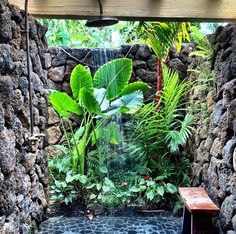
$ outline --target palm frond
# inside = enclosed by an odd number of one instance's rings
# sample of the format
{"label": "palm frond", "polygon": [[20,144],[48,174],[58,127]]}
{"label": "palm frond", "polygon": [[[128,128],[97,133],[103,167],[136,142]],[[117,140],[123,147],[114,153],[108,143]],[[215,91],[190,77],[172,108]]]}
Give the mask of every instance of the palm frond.
{"label": "palm frond", "polygon": [[192,33],[193,31],[192,36],[197,43],[196,50],[190,53],[189,55],[191,56],[195,56],[200,57],[206,60],[211,60],[214,54],[213,46],[207,38],[207,37],[203,35],[197,27],[191,27]]}
{"label": "palm frond", "polygon": [[174,129],[169,131],[166,137],[166,141],[168,142],[168,147],[169,147],[171,152],[174,153],[178,152],[179,150],[179,146],[184,146],[191,135],[193,129],[191,125],[193,124],[193,116],[189,114],[187,114],[184,119],[183,121],[179,121],[180,125],[180,129],[179,131]]}

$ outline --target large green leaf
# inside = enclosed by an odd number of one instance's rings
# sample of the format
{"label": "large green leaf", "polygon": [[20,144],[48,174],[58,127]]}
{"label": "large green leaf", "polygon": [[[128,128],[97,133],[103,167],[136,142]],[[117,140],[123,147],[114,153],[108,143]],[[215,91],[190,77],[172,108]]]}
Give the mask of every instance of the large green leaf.
{"label": "large green leaf", "polygon": [[167,183],[166,186],[167,191],[172,194],[176,193],[178,191],[176,187],[172,184],[171,183]]}
{"label": "large green leaf", "polygon": [[108,170],[106,166],[104,165],[99,167],[99,171],[104,174],[107,174],[108,172]]}
{"label": "large green leaf", "polygon": [[105,98],[106,93],[106,89],[102,88],[98,89],[94,88],[94,96],[98,102],[100,106],[101,110],[101,111],[105,111],[109,108],[109,104],[110,104],[106,97]]}
{"label": "large green leaf", "polygon": [[[103,139],[105,143],[118,144],[120,140],[120,133],[117,125],[113,122],[112,121],[109,125],[105,126],[101,126],[94,132],[94,136],[96,133],[96,139],[101,138]],[[97,142],[95,141],[97,140],[93,139],[94,142]],[[95,136],[92,137],[95,138]]]}
{"label": "large green leaf", "polygon": [[113,122],[109,124],[108,129],[107,128],[109,135],[108,133],[109,137],[109,142],[113,144],[118,144],[120,139],[120,134],[119,130],[117,126],[114,122]]}
{"label": "large green leaf", "polygon": [[146,83],[138,81],[138,82],[131,83],[129,84],[125,87],[120,95],[121,96],[126,95],[132,93],[136,91],[142,91],[143,93],[147,92],[150,88]]}
{"label": "large green leaf", "polygon": [[78,103],[65,93],[61,92],[56,92],[49,95],[49,99],[53,107],[58,113],[60,116],[68,118],[70,117],[70,113],[74,113],[80,115],[82,114],[83,110],[81,106]]}
{"label": "large green leaf", "polygon": [[164,195],[165,191],[163,186],[158,186],[156,187],[156,191],[162,198]]}
{"label": "large green leaf", "polygon": [[87,90],[88,89],[82,88],[80,92],[80,97],[79,97],[81,101],[83,106],[86,108],[89,113],[100,114],[101,112],[100,106],[98,102],[92,93]]}
{"label": "large green leaf", "polygon": [[151,201],[151,199],[152,201],[155,196],[155,193],[153,189],[148,188],[146,193],[147,199]]}
{"label": "large green leaf", "polygon": [[85,156],[86,144],[87,140],[86,137],[84,137],[79,141],[77,142],[75,147],[74,148],[72,156],[73,169],[75,173],[76,172],[78,171],[78,165],[79,167],[79,173],[82,175],[84,175],[84,168]]}
{"label": "large green leaf", "polygon": [[111,103],[111,106],[115,108],[119,108],[119,111],[122,112],[134,113],[139,107],[143,105],[143,95],[141,91],[135,91],[135,92],[125,95],[115,101]]}
{"label": "large green leaf", "polygon": [[126,58],[121,58],[123,59],[117,59],[109,62],[104,65],[98,69],[94,77],[94,87],[97,88],[105,88],[106,90],[106,96],[108,100],[112,100],[115,98],[119,96],[119,95],[125,87],[127,85],[132,73],[132,62],[131,60]]}
{"label": "large green leaf", "polygon": [[[167,57],[169,49],[173,45],[175,41],[181,40],[182,42],[182,38],[178,38],[179,33],[181,28],[179,23],[172,22],[168,23],[160,22],[154,22],[153,25],[152,29],[148,30],[147,34],[148,36],[148,42],[151,46],[158,57],[160,59],[164,59]],[[181,34],[182,37],[184,34]],[[178,45],[180,44],[179,42]]]}
{"label": "large green leaf", "polygon": [[81,127],[75,132],[74,137],[77,141],[80,140],[80,139],[82,136],[85,130],[85,127]]}
{"label": "large green leaf", "polygon": [[93,87],[92,78],[90,72],[83,66],[79,64],[73,70],[70,79],[70,85],[72,90],[73,96],[77,101],[79,98],[80,89],[85,88],[90,91]]}

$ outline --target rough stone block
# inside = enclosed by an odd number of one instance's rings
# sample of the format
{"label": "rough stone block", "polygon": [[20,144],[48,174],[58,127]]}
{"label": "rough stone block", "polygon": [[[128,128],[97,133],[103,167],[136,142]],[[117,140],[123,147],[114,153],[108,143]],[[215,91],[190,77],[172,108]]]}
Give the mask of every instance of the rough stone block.
{"label": "rough stone block", "polygon": [[55,124],[59,122],[60,120],[58,115],[55,110],[51,107],[49,107],[48,110],[49,115],[48,122],[49,125]]}
{"label": "rough stone block", "polygon": [[228,141],[224,147],[223,152],[223,161],[226,165],[228,168],[232,168],[233,166],[233,155],[236,145],[236,138],[232,138],[232,139]]}
{"label": "rough stone block", "polygon": [[228,230],[232,230],[233,226],[232,222],[232,218],[233,218],[236,212],[236,197],[235,197],[231,195],[227,197],[226,198],[223,202],[221,208],[220,216],[221,222],[222,227],[224,231]]}
{"label": "rough stone block", "polygon": [[48,76],[52,81],[57,82],[62,82],[64,78],[65,74],[65,67],[63,66],[59,66],[61,67],[51,67],[48,72]]}
{"label": "rough stone block", "polygon": [[53,126],[47,129],[47,131],[48,143],[51,145],[58,143],[62,136],[62,133],[59,126]]}
{"label": "rough stone block", "polygon": [[223,116],[224,111],[223,100],[221,100],[217,102],[215,106],[215,108],[213,114],[213,123],[216,125],[218,125],[220,121],[222,114]]}
{"label": "rough stone block", "polygon": [[210,151],[210,154],[216,158],[221,159],[222,157],[222,153],[223,147],[219,138],[216,138],[214,141]]}
{"label": "rough stone block", "polygon": [[137,52],[135,56],[136,59],[145,60],[149,57],[151,56],[152,52],[151,48],[148,46],[141,45],[137,51]]}
{"label": "rough stone block", "polygon": [[6,11],[4,13],[0,14],[0,26],[1,24],[0,31],[0,43],[5,43],[9,42],[12,38],[12,28],[11,13]]}
{"label": "rough stone block", "polygon": [[0,167],[2,172],[7,175],[11,173],[15,168],[16,162],[15,143],[15,135],[13,131],[8,129],[4,128],[0,135]]}

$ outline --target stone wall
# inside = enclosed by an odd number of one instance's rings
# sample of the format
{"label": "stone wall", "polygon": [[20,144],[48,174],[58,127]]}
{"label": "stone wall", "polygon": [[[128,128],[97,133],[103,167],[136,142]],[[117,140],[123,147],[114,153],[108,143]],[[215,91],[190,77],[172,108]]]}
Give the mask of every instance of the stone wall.
{"label": "stone wall", "polygon": [[[150,92],[146,94],[145,101],[151,100],[154,98],[155,94],[157,78],[157,58],[153,51],[147,46],[136,44],[132,45],[125,45],[118,49],[81,49],[63,48],[57,47],[49,48],[46,54],[46,67],[48,70],[48,88],[60,91],[64,91],[70,94],[71,92],[69,85],[72,69],[78,64],[82,64],[89,67],[93,75],[96,69],[106,62],[113,59],[126,57],[132,59],[133,63],[133,70],[131,82],[138,81],[142,81],[148,83],[151,88]],[[187,69],[190,62],[191,61],[188,55],[194,45],[184,44],[180,54],[174,47],[172,48],[168,62],[168,66],[179,71],[182,78],[186,77],[187,73]],[[49,106],[49,127],[47,131],[49,145],[53,145],[58,143],[62,140],[64,140],[58,116],[53,109]],[[49,146],[47,149],[48,155],[56,153],[54,148]]]}
{"label": "stone wall", "polygon": [[[194,159],[193,172],[193,186],[204,186],[212,199],[221,208],[219,216],[215,221],[216,233],[227,233],[232,234],[236,232],[236,148],[235,150],[236,142],[236,29],[235,25],[229,25],[224,28],[222,27],[218,28],[215,34],[210,37],[215,47],[215,55],[213,64],[205,63],[204,66],[209,74],[213,65],[215,73],[215,79],[212,83],[213,89],[209,92],[203,92],[197,88],[193,91],[191,98],[196,107],[204,107],[196,117],[198,121],[194,139],[193,140],[192,150]],[[202,62],[196,60],[192,63],[193,69]]]}
{"label": "stone wall", "polygon": [[[26,40],[24,31],[24,12],[13,6],[8,4],[6,0],[1,0],[0,3],[0,233],[8,234],[29,233],[34,233],[31,228],[43,220],[45,211],[47,206],[46,194],[47,190],[47,161],[44,155],[43,146],[42,140],[39,146],[32,149],[29,144],[30,128],[29,98],[27,74],[26,63]],[[44,133],[47,120],[47,94],[44,89],[44,85],[46,78],[44,52],[46,48],[45,35],[45,28],[36,23],[34,19],[30,17],[30,53],[32,65],[33,97],[35,133]]]}

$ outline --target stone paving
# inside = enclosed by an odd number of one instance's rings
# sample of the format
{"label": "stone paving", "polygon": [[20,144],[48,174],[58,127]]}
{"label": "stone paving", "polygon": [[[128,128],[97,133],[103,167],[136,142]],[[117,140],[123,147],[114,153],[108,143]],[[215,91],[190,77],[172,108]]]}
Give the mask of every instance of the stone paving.
{"label": "stone paving", "polygon": [[62,216],[58,217],[53,217],[41,224],[39,234],[88,234],[92,233],[97,234],[181,234],[181,218],[167,217],[160,217],[162,216],[154,217],[110,217],[112,216],[95,217],[94,219],[90,220],[84,217],[65,217]]}

